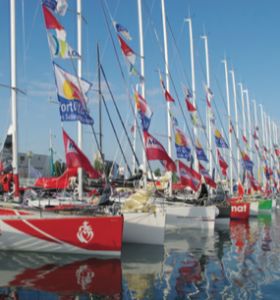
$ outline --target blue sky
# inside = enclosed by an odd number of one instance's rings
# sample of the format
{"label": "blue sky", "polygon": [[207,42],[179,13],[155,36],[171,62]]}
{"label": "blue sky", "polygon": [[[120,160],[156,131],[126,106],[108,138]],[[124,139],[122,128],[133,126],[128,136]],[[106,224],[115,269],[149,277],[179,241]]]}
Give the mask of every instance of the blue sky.
{"label": "blue sky", "polygon": [[[225,71],[221,59],[227,58],[229,70],[234,68],[236,81],[243,83],[244,88],[248,88],[250,99],[255,99],[258,104],[263,104],[265,112],[278,124],[278,94],[280,54],[279,18],[280,2],[271,0],[264,5],[264,1],[227,1],[217,0],[207,1],[165,0],[166,12],[181,56],[183,67],[191,84],[190,49],[188,24],[184,22],[184,17],[192,16],[193,34],[196,53],[195,58],[195,73],[198,107],[205,123],[205,106],[203,85],[205,70],[205,56],[204,41],[200,38],[204,31],[208,35],[209,53],[211,62],[221,90],[221,95],[214,78],[214,73],[210,70],[210,82],[224,127],[227,133],[226,109],[223,103],[222,96],[226,102]],[[28,96],[18,95],[19,152],[26,152],[30,150],[39,154],[49,154],[49,134],[50,128],[56,137],[53,142],[57,157],[64,160],[64,150],[60,118],[58,106],[48,102],[49,97],[53,101],[57,101],[54,77],[40,1],[17,1],[17,69],[18,87],[27,93]],[[111,42],[108,38],[108,33],[99,1],[82,0],[82,12],[89,25],[83,24],[83,77],[97,86],[97,65],[96,42],[99,42],[103,66],[124,121],[130,113],[129,128],[133,121],[132,115]],[[149,20],[143,1],[143,20],[145,37],[146,99],[154,114],[149,131],[167,148],[167,139],[163,137],[167,131],[167,122],[166,103],[162,94],[159,77],[156,71],[158,62],[160,69],[164,71],[164,63],[153,31],[148,28]],[[108,5],[117,22],[128,28],[133,40],[127,44],[139,54],[139,42],[137,1],[119,0],[107,0]],[[0,52],[0,83],[10,85],[10,18],[9,1],[1,0],[0,5],[0,21],[2,41]],[[181,81],[188,85],[183,77],[176,57],[170,33],[168,29],[169,60],[171,73],[176,89],[185,110]],[[117,149],[117,143],[103,107],[103,146],[106,159],[113,159]],[[1,88],[1,97],[2,111],[0,137],[2,142],[11,120],[10,105],[10,89]],[[67,41],[75,50],[77,42],[76,15],[68,11],[61,21],[67,33]],[[162,21],[160,0],[146,1],[163,49]],[[90,127],[83,126],[84,135],[83,150],[92,162],[96,148]],[[97,95],[92,91],[89,95],[89,108],[95,123],[95,130],[99,133],[98,104]],[[102,88],[117,131],[120,138],[122,129],[103,80]],[[129,79],[124,60],[121,53],[116,35],[111,27],[112,34],[126,79],[128,85]],[[77,142],[77,123],[64,123],[65,131]],[[171,108],[178,120],[181,130],[186,130],[178,104]],[[233,95],[231,75],[229,75],[229,84],[232,118],[235,123]],[[142,157],[142,150],[138,139],[137,153],[140,161]],[[202,146],[207,147],[204,135],[200,132],[199,136]],[[76,11],[76,1],[69,0],[69,8]],[[125,151],[128,161],[131,162],[131,152],[127,146]],[[68,68],[66,61],[56,60],[64,68]],[[237,96],[240,108],[240,89],[237,87]],[[171,93],[177,102],[174,89],[171,85]],[[253,104],[250,100],[251,115],[253,119]],[[111,24],[106,6],[103,2],[108,20]],[[139,58],[135,66],[140,70]],[[260,124],[260,111],[258,107],[258,120]],[[190,119],[185,109],[186,120]],[[175,150],[173,146],[173,159],[175,159]],[[155,162],[153,168],[161,166]],[[119,153],[117,163],[122,158]],[[153,50],[152,40],[156,53],[156,57]],[[217,126],[221,132],[219,121]],[[126,140],[122,144],[125,148]]]}

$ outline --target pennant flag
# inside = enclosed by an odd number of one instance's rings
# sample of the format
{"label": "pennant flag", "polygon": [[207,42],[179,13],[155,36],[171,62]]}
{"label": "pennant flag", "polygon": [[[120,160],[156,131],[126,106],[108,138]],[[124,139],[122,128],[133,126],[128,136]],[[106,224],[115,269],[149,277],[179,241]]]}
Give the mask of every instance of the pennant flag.
{"label": "pennant flag", "polygon": [[143,130],[148,131],[150,124],[151,118],[153,114],[145,99],[137,92],[136,92],[133,87],[134,95],[134,96],[138,112],[140,117]]}
{"label": "pennant flag", "polygon": [[134,126],[131,126],[131,127],[130,131],[133,132],[134,132]]}
{"label": "pennant flag", "polygon": [[186,99],[185,99],[187,106],[188,112],[189,112],[192,124],[194,126],[203,130],[205,130],[205,126],[202,123],[199,117],[198,112],[194,106]]}
{"label": "pennant flag", "polygon": [[185,98],[189,100],[191,100],[193,98],[192,94],[188,88],[183,84],[182,84],[184,95]]}
{"label": "pennant flag", "polygon": [[170,94],[166,89],[162,78],[160,74],[160,80],[162,88],[162,91],[164,95],[167,102],[175,102],[171,95]]}
{"label": "pennant flag", "polygon": [[64,41],[60,39],[59,39],[54,35],[50,33],[47,33],[49,44],[51,54],[52,58],[56,58],[71,59],[69,58],[76,59],[82,59],[82,57],[72,48]]}
{"label": "pennant flag", "polygon": [[132,40],[132,39],[129,34],[129,32],[126,28],[114,21],[113,22],[113,23],[117,32],[117,34],[121,33],[127,40]]}
{"label": "pennant flag", "polygon": [[175,142],[175,146],[178,159],[179,158],[184,158],[188,160],[186,161],[190,161],[191,157],[191,151],[190,147],[191,143],[190,139],[186,136],[185,136],[183,132],[182,132],[177,128],[178,124],[178,123],[177,119],[173,116],[171,112],[170,111],[171,121],[172,119],[173,130],[175,138],[174,137]]}
{"label": "pennant flag", "polygon": [[280,181],[280,173],[278,168],[277,171],[278,178]]}
{"label": "pennant flag", "polygon": [[58,14],[64,16],[68,7],[68,0],[42,0],[42,4]]}
{"label": "pennant flag", "polygon": [[209,162],[206,155],[205,154],[203,149],[197,138],[195,136],[195,143],[196,143],[195,147],[198,160],[203,160],[201,161]]}
{"label": "pennant flag", "polygon": [[131,64],[134,66],[135,65],[135,61],[136,57],[135,53],[125,42],[119,35],[118,36],[120,43],[123,54],[130,63]]}
{"label": "pennant flag", "polygon": [[228,167],[227,163],[225,161],[220,154],[219,150],[217,149],[218,158],[219,162],[219,164],[222,170],[222,173],[225,177],[226,175],[226,171]]}
{"label": "pennant flag", "polygon": [[253,170],[254,163],[251,161],[247,154],[243,151],[241,151],[242,159],[243,157],[242,163],[242,167],[248,171],[252,174]]}
{"label": "pennant flag", "polygon": [[163,146],[152,136],[146,131],[143,131],[144,138],[147,158],[149,160],[161,160],[166,161],[166,168],[168,171],[172,171],[176,172],[177,170],[175,163],[172,160],[168,155],[165,150]]}
{"label": "pennant flag", "polygon": [[83,168],[87,174],[89,174],[91,178],[100,178],[100,176],[98,172],[93,168],[88,159],[79,148],[72,139],[68,136],[64,130],[63,131],[63,137],[65,149],[65,153],[67,168]]}
{"label": "pennant flag", "polygon": [[[91,87],[90,83],[81,78],[78,81],[78,78],[69,73],[67,73],[61,68],[57,64],[53,63],[57,89],[58,100],[60,104],[60,109],[61,121],[79,121],[84,124],[93,124],[93,120],[86,112],[85,107],[87,100],[87,93]],[[81,87],[82,91],[78,88]]]}
{"label": "pennant flag", "polygon": [[206,99],[209,110],[209,113],[210,123],[215,124],[216,122],[216,118],[213,112],[211,105],[210,106],[210,101],[209,101],[207,96],[206,95]]}
{"label": "pennant flag", "polygon": [[259,139],[255,130],[253,136],[254,140],[258,140]]}
{"label": "pennant flag", "polygon": [[64,29],[60,24],[49,10],[43,5],[42,5],[44,17],[46,29],[55,29],[56,31],[57,37],[62,40],[65,41],[66,37],[66,33]]}
{"label": "pennant flag", "polygon": [[247,171],[247,180],[250,188],[254,190],[255,191],[262,191],[262,189],[258,182],[257,181],[253,176],[253,174],[251,174],[251,177]]}
{"label": "pennant flag", "polygon": [[280,153],[279,148],[277,144],[274,144],[274,148],[276,156],[279,157]]}
{"label": "pennant flag", "polygon": [[210,123],[213,131],[214,132],[215,142],[217,147],[222,148],[227,148],[227,149],[229,148],[225,141],[218,130],[215,126],[214,124]]}
{"label": "pennant flag", "polygon": [[179,171],[181,182],[181,183],[183,186],[187,186],[189,187],[196,192],[197,192],[201,182],[201,175],[194,170],[190,168],[184,164],[179,160],[178,163]]}
{"label": "pennant flag", "polygon": [[243,135],[242,134],[243,140],[247,145],[248,143],[248,142],[245,136]]}
{"label": "pennant flag", "polygon": [[266,165],[267,166],[263,166],[263,169],[266,179],[269,181],[271,177],[270,169],[272,168],[270,168]]}
{"label": "pennant flag", "polygon": [[206,84],[203,82],[204,89],[206,93],[210,95],[210,98],[213,98],[214,96],[213,92],[209,89],[211,88],[208,88]]}
{"label": "pennant flag", "polygon": [[234,132],[234,128],[232,122],[230,120],[230,132],[231,134],[233,130]]}
{"label": "pennant flag", "polygon": [[267,199],[267,198],[271,193],[272,195],[272,191],[268,181],[267,181],[264,195],[264,198]]}
{"label": "pennant flag", "polygon": [[204,167],[199,163],[199,170],[200,176],[201,174],[204,178],[206,183],[207,184],[213,188],[216,189],[216,184],[215,182]]}

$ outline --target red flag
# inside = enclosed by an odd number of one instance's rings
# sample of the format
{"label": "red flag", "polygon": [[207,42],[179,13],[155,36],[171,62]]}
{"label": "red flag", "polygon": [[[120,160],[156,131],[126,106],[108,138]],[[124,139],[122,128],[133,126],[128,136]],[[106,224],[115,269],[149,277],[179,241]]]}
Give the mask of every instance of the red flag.
{"label": "red flag", "polygon": [[42,4],[43,11],[45,22],[46,29],[51,29],[64,30],[64,29],[60,24],[49,10],[43,5]]}
{"label": "red flag", "polygon": [[199,163],[199,171],[200,175],[203,175],[206,183],[207,184],[213,188],[216,189],[216,184],[215,182],[208,173],[206,169]]}
{"label": "red flag", "polygon": [[268,180],[266,186],[264,196],[265,200],[271,193],[272,195],[272,191],[270,186],[268,182]]}
{"label": "red flag", "polygon": [[243,140],[246,144],[247,142],[248,144],[248,142],[245,136],[243,135],[242,134]]}
{"label": "red flag", "polygon": [[134,126],[131,126],[131,130],[129,131],[134,132]]}
{"label": "red flag", "polygon": [[240,181],[238,184],[238,193],[239,191],[237,200],[241,200],[242,199],[244,194],[244,190],[242,185]]}
{"label": "red flag", "polygon": [[132,64],[133,65],[135,64],[135,60],[136,56],[134,51],[128,46],[122,38],[118,35],[118,36],[123,53],[129,60]]}
{"label": "red flag", "polygon": [[77,146],[73,140],[68,136],[64,130],[63,131],[63,135],[65,150],[67,168],[73,168],[80,167],[84,169],[86,173],[90,175],[91,178],[99,178],[101,177],[97,171],[93,168],[88,159],[83,153]]}
{"label": "red flag", "polygon": [[160,75],[161,86],[162,84],[162,90],[165,96],[166,101],[169,102],[175,102],[174,100],[168,91],[166,89],[162,78]]}
{"label": "red flag", "polygon": [[219,164],[222,170],[222,173],[225,177],[226,175],[226,170],[228,167],[227,163],[226,163],[220,154],[219,150],[217,148],[218,158],[219,160]]}
{"label": "red flag", "polygon": [[194,170],[190,168],[184,164],[179,160],[178,163],[181,182],[181,184],[189,187],[196,192],[198,189],[201,182],[201,175]]}
{"label": "red flag", "polygon": [[[247,179],[249,187],[250,188],[254,190],[255,191],[262,191],[261,187],[257,181],[253,176],[251,173],[251,177],[247,171]],[[249,193],[249,188],[248,190],[248,195]]]}
{"label": "red flag", "polygon": [[164,148],[159,142],[146,131],[143,131],[143,133],[145,141],[145,145],[147,157],[148,160],[161,160],[166,161],[165,166],[165,167],[168,171],[172,171],[177,172],[177,169],[175,164],[171,158],[169,157]]}

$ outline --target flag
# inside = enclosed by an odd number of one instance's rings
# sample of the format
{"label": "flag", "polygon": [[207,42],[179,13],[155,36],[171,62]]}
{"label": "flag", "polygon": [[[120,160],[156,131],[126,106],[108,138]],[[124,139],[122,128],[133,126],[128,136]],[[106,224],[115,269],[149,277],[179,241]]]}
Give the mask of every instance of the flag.
{"label": "flag", "polygon": [[227,163],[225,161],[220,154],[219,150],[217,149],[218,158],[219,162],[219,164],[222,170],[222,173],[225,177],[226,175],[226,171],[228,167]]}
{"label": "flag", "polygon": [[42,174],[36,169],[32,166],[30,164],[30,172],[29,174],[30,178],[41,178],[42,176]]}
{"label": "flag", "polygon": [[264,198],[267,199],[267,198],[271,193],[272,195],[272,191],[268,181],[267,181],[264,195]]}
{"label": "flag", "polygon": [[73,48],[68,45],[68,43],[60,39],[59,39],[54,35],[48,32],[47,34],[49,43],[50,50],[52,58],[56,58],[71,59],[69,58],[76,59],[82,59],[82,58]]}
{"label": "flag", "polygon": [[113,22],[113,23],[117,32],[117,34],[121,33],[127,40],[132,40],[132,39],[129,34],[129,32],[126,28],[114,21]]}
{"label": "flag", "polygon": [[278,168],[277,171],[278,178],[280,181],[280,173]]}
{"label": "flag", "polygon": [[98,172],[93,168],[88,159],[83,153],[77,146],[73,140],[68,136],[64,130],[63,131],[63,137],[65,149],[65,153],[66,159],[67,168],[82,168],[84,169],[86,173],[90,175],[90,178],[100,178],[100,176]]}
{"label": "flag", "polygon": [[162,78],[160,74],[160,80],[162,88],[162,91],[164,95],[167,102],[175,102],[171,95],[170,94],[166,89]]}
{"label": "flag", "polygon": [[232,122],[230,120],[230,131],[229,131],[231,134],[234,129]]}
{"label": "flag", "polygon": [[214,124],[210,123],[213,131],[214,132],[215,142],[217,147],[222,148],[227,148],[227,149],[229,148],[225,141],[218,130],[215,126]]}
{"label": "flag", "polygon": [[134,132],[134,126],[131,126],[130,132]]}
{"label": "flag", "polygon": [[181,183],[183,186],[187,186],[189,187],[196,192],[197,192],[201,182],[201,175],[194,170],[190,168],[179,160],[178,163],[180,177]]}
{"label": "flag", "polygon": [[241,151],[242,159],[243,157],[242,163],[242,167],[251,173],[253,172],[253,168],[254,164],[250,159],[247,154],[243,151]]}
{"label": "flag", "polygon": [[194,126],[203,130],[205,130],[205,126],[202,123],[199,117],[198,112],[194,106],[186,99],[185,99],[188,111],[189,112],[192,124]]}
{"label": "flag", "polygon": [[208,88],[206,84],[203,82],[203,86],[206,93],[210,95],[210,98],[213,98],[214,96],[213,92],[209,89],[211,88]]}
{"label": "flag", "polygon": [[209,101],[207,96],[206,95],[206,99],[209,110],[209,113],[210,123],[215,124],[216,122],[216,118],[213,112],[211,105],[210,106],[210,101]]}
{"label": "flag", "polygon": [[280,153],[279,148],[277,144],[274,144],[274,148],[276,156],[279,157]]}
{"label": "flag", "polygon": [[192,94],[188,88],[183,84],[182,84],[184,96],[186,99],[191,100],[193,98]]}
{"label": "flag", "polygon": [[68,0],[42,0],[42,4],[58,14],[64,16],[66,11],[68,7]]}
{"label": "flag", "polygon": [[208,173],[206,169],[199,163],[199,170],[200,176],[201,174],[204,178],[206,183],[207,184],[213,188],[216,189],[216,184],[215,182]]}
{"label": "flag", "polygon": [[251,174],[251,177],[247,171],[247,179],[249,186],[250,184],[250,188],[251,188],[255,191],[262,191],[262,189],[258,182],[257,181],[253,176],[253,174]]}
{"label": "flag", "polygon": [[243,135],[242,134],[243,140],[247,145],[248,143],[248,142],[245,136]]}
{"label": "flag", "polygon": [[259,139],[255,130],[253,136],[254,140],[258,140]]}
{"label": "flag", "polygon": [[191,157],[190,158],[191,153],[191,149],[190,148],[191,142],[189,138],[184,135],[184,133],[179,130],[177,126],[178,126],[178,122],[176,118],[173,116],[171,112],[170,113],[171,119],[172,121],[174,136],[176,152],[178,158],[184,158],[188,160],[186,161],[190,161]]}
{"label": "flag", "polygon": [[49,10],[43,5],[42,5],[44,17],[46,29],[55,29],[56,31],[57,37],[62,40],[65,41],[66,37],[66,33],[64,29]]}
{"label": "flag", "polygon": [[136,92],[133,87],[135,102],[136,102],[137,110],[139,114],[140,117],[143,130],[148,131],[150,124],[151,118],[153,114],[145,99],[137,92]]}
{"label": "flag", "polygon": [[149,160],[161,160],[166,161],[166,168],[168,171],[172,171],[176,172],[177,170],[175,163],[172,160],[168,155],[165,150],[163,146],[152,136],[146,131],[143,131],[144,138],[147,158]]}
{"label": "flag", "polygon": [[93,124],[93,120],[87,113],[85,109],[87,100],[87,93],[91,87],[90,83],[81,78],[78,78],[60,68],[57,64],[53,63],[57,89],[58,100],[60,104],[60,109],[61,121],[79,121],[84,124]]}
{"label": "flag", "polygon": [[198,160],[203,160],[201,161],[209,162],[207,158],[201,145],[196,137],[195,138],[195,143],[196,143],[195,147]]}
{"label": "flag", "polygon": [[[130,63],[131,64],[134,66],[135,64],[136,55],[134,51],[128,46],[122,38],[118,35],[118,36],[120,43],[123,54]],[[129,68],[130,70],[130,67]]]}

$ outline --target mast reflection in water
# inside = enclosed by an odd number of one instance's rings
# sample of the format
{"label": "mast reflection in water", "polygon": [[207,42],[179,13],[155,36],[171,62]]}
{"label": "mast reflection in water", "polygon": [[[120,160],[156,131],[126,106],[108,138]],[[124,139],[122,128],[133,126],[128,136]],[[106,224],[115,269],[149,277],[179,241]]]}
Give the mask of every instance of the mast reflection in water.
{"label": "mast reflection in water", "polygon": [[14,252],[0,252],[0,299],[102,299],[106,298],[121,299],[260,299],[278,299],[280,290],[280,213],[277,211],[270,214],[259,214],[257,218],[251,218],[247,221],[232,221],[228,224],[217,225],[215,230],[166,230],[166,241],[164,246],[133,245],[123,244],[121,259],[113,258],[104,259],[83,256]]}

